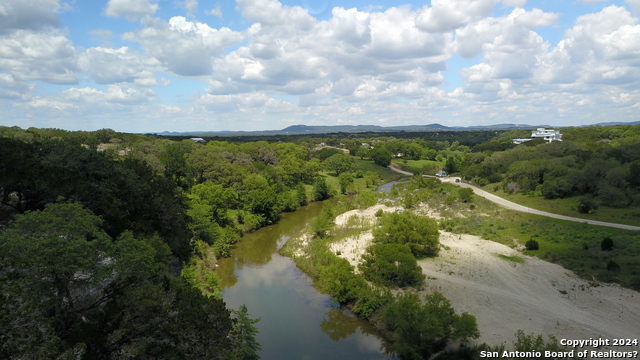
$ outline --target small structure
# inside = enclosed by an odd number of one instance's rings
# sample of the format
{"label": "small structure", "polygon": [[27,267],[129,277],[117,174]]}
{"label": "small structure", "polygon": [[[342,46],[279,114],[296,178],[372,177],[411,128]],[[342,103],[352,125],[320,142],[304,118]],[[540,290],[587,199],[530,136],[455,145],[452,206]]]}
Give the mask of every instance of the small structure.
{"label": "small structure", "polygon": [[531,138],[525,139],[512,139],[514,144],[520,144],[524,142],[533,140],[539,138],[543,138],[546,142],[550,143],[553,141],[562,141],[562,134],[557,130],[551,129],[539,128],[532,132]]}
{"label": "small structure", "polygon": [[441,170],[434,176],[439,177],[447,177],[447,175],[446,171],[442,170]]}
{"label": "small structure", "polygon": [[202,138],[190,138],[190,140],[191,140],[198,143],[206,143],[206,141]]}

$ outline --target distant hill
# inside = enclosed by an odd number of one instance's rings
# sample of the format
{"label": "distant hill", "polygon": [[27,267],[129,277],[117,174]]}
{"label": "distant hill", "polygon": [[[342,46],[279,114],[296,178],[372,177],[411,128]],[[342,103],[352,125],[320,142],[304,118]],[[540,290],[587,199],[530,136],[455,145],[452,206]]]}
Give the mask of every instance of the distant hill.
{"label": "distant hill", "polygon": [[[397,126],[390,126],[386,127],[374,125],[335,125],[331,126],[313,125],[293,125],[281,130],[249,131],[202,131],[180,132],[162,132],[156,134],[163,136],[229,136],[292,135],[315,134],[339,133],[390,132],[416,132],[482,130],[515,130],[545,128],[563,128],[546,125],[532,125],[504,123],[505,124],[485,125],[478,125],[465,127],[457,126],[450,127],[439,124]],[[640,124],[640,121],[627,123],[619,122],[610,122],[582,126],[580,127],[593,126],[634,125]]]}
{"label": "distant hill", "polygon": [[421,132],[463,130],[503,130],[526,129],[533,129],[543,127],[549,128],[549,125],[500,124],[494,125],[461,127],[459,126],[450,127],[439,124],[417,125],[393,126],[386,127],[374,125],[336,125],[332,126],[312,125],[304,125],[303,124],[290,126],[281,130],[249,131],[202,131],[180,132],[162,132],[156,134],[163,136],[214,136],[218,135],[231,136],[279,135],[318,134],[337,133],[390,132]]}

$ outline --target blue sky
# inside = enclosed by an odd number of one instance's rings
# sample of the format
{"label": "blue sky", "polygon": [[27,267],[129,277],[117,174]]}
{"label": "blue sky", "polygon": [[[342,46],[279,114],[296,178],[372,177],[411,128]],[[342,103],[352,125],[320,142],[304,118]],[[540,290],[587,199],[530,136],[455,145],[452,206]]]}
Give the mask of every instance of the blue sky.
{"label": "blue sky", "polygon": [[127,132],[258,130],[280,129],[295,124],[322,125],[348,124],[403,125],[438,123],[451,126],[508,123],[566,126],[615,121],[640,121],[640,0],[434,0],[430,1],[244,0],[119,0],[91,1],[69,0],[2,0],[0,10],[0,125],[88,130],[107,128]]}

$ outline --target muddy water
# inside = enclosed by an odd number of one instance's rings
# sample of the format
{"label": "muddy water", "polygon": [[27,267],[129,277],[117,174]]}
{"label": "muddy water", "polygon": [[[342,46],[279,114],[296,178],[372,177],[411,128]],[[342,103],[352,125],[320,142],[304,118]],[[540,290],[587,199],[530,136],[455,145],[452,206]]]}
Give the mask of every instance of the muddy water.
{"label": "muddy water", "polygon": [[312,219],[318,215],[322,204],[313,203],[293,213],[284,214],[278,224],[263,228],[242,238],[230,258],[222,259],[219,263],[218,275],[222,278],[223,297],[229,308],[236,309],[246,303],[251,317],[262,319],[256,325],[259,331],[257,338],[263,348],[259,355],[264,359],[387,359],[381,349],[381,342],[369,324],[345,310],[340,309],[329,296],[318,292],[312,285],[311,280],[297,268],[291,259],[279,255],[277,251],[290,238],[298,235]]}

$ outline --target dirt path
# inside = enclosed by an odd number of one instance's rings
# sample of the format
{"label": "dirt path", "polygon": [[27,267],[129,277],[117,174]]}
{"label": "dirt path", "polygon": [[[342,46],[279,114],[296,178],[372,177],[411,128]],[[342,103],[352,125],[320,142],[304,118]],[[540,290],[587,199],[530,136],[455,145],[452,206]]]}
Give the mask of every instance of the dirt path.
{"label": "dirt path", "polygon": [[[570,221],[593,225],[603,226],[631,230],[640,231],[640,227],[622,224],[591,220],[567,216],[547,212],[534,209],[521,205],[515,203],[502,198],[469,184],[455,181],[459,178],[451,177],[446,178],[440,178],[441,181],[449,183],[466,188],[471,188],[474,192],[476,194],[506,208],[522,212],[553,218]],[[414,174],[389,166],[391,170],[408,176],[412,176]]]}

